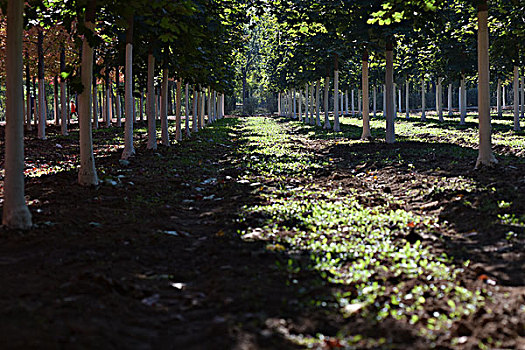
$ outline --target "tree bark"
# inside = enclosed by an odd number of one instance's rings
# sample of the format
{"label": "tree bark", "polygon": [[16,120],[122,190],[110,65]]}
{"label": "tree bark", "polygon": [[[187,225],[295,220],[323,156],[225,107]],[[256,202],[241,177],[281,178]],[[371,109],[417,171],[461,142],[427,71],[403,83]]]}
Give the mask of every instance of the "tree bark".
{"label": "tree bark", "polygon": [[169,147],[170,146],[168,127],[169,129],[168,120],[168,87],[169,71],[166,65],[163,69],[163,77],[161,91],[161,102],[160,107],[161,111],[161,143],[165,146]]}
{"label": "tree bark", "polygon": [[331,129],[331,124],[329,118],[329,91],[330,77],[326,76],[324,80],[324,115],[325,119],[324,124],[324,129]]}
{"label": "tree bark", "polygon": [[148,55],[147,97],[147,109],[148,131],[148,138],[147,149],[157,150],[156,127],[155,88],[154,83],[155,58],[151,50]]}
{"label": "tree bark", "polygon": [[58,126],[60,123],[59,102],[59,98],[58,93],[59,95],[58,89],[58,77],[54,75],[53,82],[54,94],[53,103],[55,126]]}
{"label": "tree bark", "polygon": [[98,121],[99,117],[98,112],[98,91],[95,77],[93,77],[92,89],[93,103],[93,127],[94,129],[98,129]]}
{"label": "tree bark", "polygon": [[491,166],[498,163],[492,152],[491,135],[490,100],[490,82],[489,59],[489,43],[488,20],[488,8],[487,1],[483,0],[478,6],[478,71],[479,81],[478,85],[479,131],[480,142],[479,143],[479,153],[476,165],[476,169],[482,166]]}
{"label": "tree bark", "polygon": [[367,139],[371,138],[370,124],[369,107],[369,69],[368,64],[369,55],[366,49],[363,54],[362,61],[362,80],[363,102],[363,128],[362,132],[361,139]]}
{"label": "tree bark", "polygon": [[375,119],[377,116],[377,92],[375,84],[373,87],[373,115]]}
{"label": "tree bark", "polygon": [[466,81],[464,75],[461,80],[460,95],[460,102],[461,100],[460,107],[460,125],[465,125],[465,121],[467,113],[466,86]]}
{"label": "tree bark", "polygon": [[449,84],[448,89],[448,115],[451,116],[453,115],[453,96],[452,98],[453,92],[453,88],[452,84]]}
{"label": "tree bark", "polygon": [[423,77],[421,84],[421,94],[422,108],[421,121],[426,121],[426,84],[424,79]]}
{"label": "tree bark", "polygon": [[198,120],[197,122],[198,116],[197,112],[198,102],[198,93],[195,85],[193,88],[193,108],[192,112],[193,116],[192,125],[192,132],[194,132],[194,133],[198,131],[197,126]]}
{"label": "tree bark", "polygon": [[315,125],[316,122],[314,118],[315,112],[315,94],[314,90],[315,88],[314,83],[311,83],[310,88],[310,117],[310,125]]}
{"label": "tree bark", "polygon": [[26,51],[26,67],[25,65],[26,73],[26,116],[25,127],[27,131],[31,131],[32,129],[31,121],[32,119],[32,106],[31,83],[30,75],[29,58],[29,53],[30,52]]}
{"label": "tree bark", "polygon": [[437,110],[439,121],[442,122],[444,121],[443,114],[442,92],[442,78],[439,77],[438,79],[438,83],[436,88],[437,92],[436,96]]}
{"label": "tree bark", "polygon": [[519,80],[520,82],[519,75],[519,70],[518,66],[514,66],[513,87],[513,99],[514,99],[513,103],[514,121],[514,131],[520,131],[521,129],[520,125],[519,112]]}
{"label": "tree bark", "polygon": [[124,140],[124,149],[121,158],[125,160],[129,158],[135,154],[135,151],[133,141],[133,134],[135,118],[134,108],[133,85],[133,30],[134,28],[133,15],[130,15],[128,19],[128,27],[126,31],[125,62],[125,82],[124,80],[125,88],[125,117]]}
{"label": "tree bark", "polygon": [[122,125],[122,111],[121,106],[120,85],[120,67],[116,65],[115,70],[115,105],[117,121],[117,127],[121,127]]}
{"label": "tree bark", "polygon": [[45,87],[44,64],[43,39],[43,29],[39,27],[38,34],[38,43],[37,47],[38,53],[38,138],[44,140],[46,139],[46,121],[45,98]]}
{"label": "tree bark", "polygon": [[[84,88],[79,97],[78,112],[80,143],[80,167],[78,175],[78,180],[80,185],[85,186],[97,185],[99,182],[95,166],[92,138],[92,125],[91,121],[92,115],[92,95],[91,91],[93,75],[93,49],[90,45],[88,40],[84,37],[82,49],[81,78],[82,84]],[[88,31],[93,31],[95,27],[96,0],[89,0],[85,15],[85,26]]]}
{"label": "tree bark", "polygon": [[315,96],[316,110],[316,125],[320,127],[322,125],[320,119],[320,87],[321,81],[319,78],[316,83],[316,92]]}
{"label": "tree bark", "polygon": [[182,132],[181,127],[182,129],[181,120],[181,98],[182,100],[181,93],[182,85],[181,78],[178,78],[176,82],[176,111],[175,109],[176,115],[176,140],[178,141],[182,141]]}
{"label": "tree bark", "polygon": [[338,108],[339,92],[339,68],[338,55],[336,54],[334,58],[334,122],[333,129],[336,133],[340,131],[339,112]]}
{"label": "tree bark", "polygon": [[[62,135],[67,136],[68,134],[67,124],[68,116],[68,105],[66,89],[66,81],[62,76],[60,79],[60,88],[61,110],[61,131]],[[60,55],[60,68],[62,73],[65,73],[66,68],[65,63],[65,49],[62,47]]]}
{"label": "tree bark", "polygon": [[405,101],[406,107],[406,119],[409,120],[410,118],[410,83],[408,80],[408,76],[407,78],[406,85],[406,89],[405,94],[406,94],[405,98],[407,100]]}
{"label": "tree bark", "polygon": [[502,112],[501,99],[501,80],[502,79],[498,78],[497,85],[496,100],[497,98],[497,108],[498,118],[501,118],[503,114]]}
{"label": "tree bark", "polygon": [[309,87],[309,84],[307,83],[305,86],[305,123],[308,124],[309,124],[309,114],[310,110],[309,105],[310,107]]}
{"label": "tree bark", "polygon": [[24,0],[9,0],[7,6],[7,33],[6,66],[6,115],[5,138],[5,160],[4,165],[5,173],[4,180],[3,225],[12,229],[30,229],[32,225],[30,213],[25,201],[24,172],[24,120],[23,105],[24,101],[23,94],[23,69],[22,46]]}
{"label": "tree bark", "polygon": [[191,136],[190,128],[189,123],[190,118],[189,101],[189,83],[186,83],[185,86],[185,128],[186,136],[189,137]]}
{"label": "tree bark", "polygon": [[393,89],[393,45],[391,39],[387,42],[386,49],[386,66],[385,87],[386,119],[386,142],[390,144],[395,142],[394,110]]}

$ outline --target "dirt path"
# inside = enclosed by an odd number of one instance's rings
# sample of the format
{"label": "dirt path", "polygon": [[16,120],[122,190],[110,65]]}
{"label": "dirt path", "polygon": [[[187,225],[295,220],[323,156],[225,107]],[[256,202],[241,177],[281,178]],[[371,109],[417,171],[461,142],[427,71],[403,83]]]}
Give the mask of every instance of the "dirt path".
{"label": "dirt path", "polygon": [[[52,136],[45,142],[28,139],[28,153],[36,175],[45,168],[47,175],[30,178],[27,189],[36,228],[28,233],[5,231],[0,235],[0,343],[6,348],[88,348],[261,349],[352,346],[356,348],[458,347],[495,346],[517,348],[524,345],[523,239],[503,246],[500,237],[488,237],[484,232],[495,227],[487,220],[476,235],[461,236],[461,232],[470,232],[477,219],[470,219],[460,231],[458,217],[483,218],[484,212],[474,211],[472,215],[453,203],[459,195],[472,201],[488,194],[459,180],[457,189],[446,185],[465,175],[466,169],[443,181],[444,175],[425,172],[426,160],[415,161],[427,146],[416,145],[402,150],[413,157],[398,166],[380,163],[392,149],[380,143],[354,145],[338,140],[321,140],[314,129],[280,120],[252,118],[244,120],[226,119],[178,145],[148,153],[142,140],[137,155],[129,164],[120,162],[112,131],[95,133],[98,154],[97,167],[104,184],[88,190],[75,185],[76,173],[68,168],[76,164],[77,144],[74,136],[67,138]],[[423,321],[412,323],[414,313],[424,321],[426,313],[447,312],[452,308],[428,291],[424,311],[407,311],[408,319],[381,315],[375,304],[390,300],[393,289],[374,294],[377,298],[357,311],[340,303],[360,296],[361,283],[385,281],[385,285],[408,295],[420,282],[420,277],[390,272],[347,283],[336,282],[342,271],[374,271],[366,266],[359,270],[353,262],[358,256],[326,260],[327,247],[311,248],[318,238],[301,210],[309,210],[311,218],[325,213],[307,204],[318,200],[326,204],[335,226],[319,224],[327,233],[349,227],[337,216],[353,205],[372,210],[367,215],[379,216],[381,210],[400,209],[420,219],[421,223],[402,218],[384,224],[392,226],[392,247],[401,242],[422,240],[432,255],[447,250],[457,255],[459,267],[471,258],[471,265],[447,283],[481,293],[487,301],[472,304],[475,310],[454,320],[432,335],[421,333]],[[444,217],[451,223],[428,230],[435,223],[425,217]],[[449,162],[436,151],[432,162]],[[482,255],[485,247],[507,248]],[[356,241],[356,246],[373,246],[378,242]],[[341,241],[327,234],[334,247],[340,247]],[[480,184],[497,174],[483,173]],[[498,282],[496,286],[488,285],[481,275]],[[267,129],[279,136],[276,140],[263,132]],[[474,245],[468,252],[460,248],[467,243]],[[315,255],[324,255],[318,264],[312,261]],[[60,143],[59,151],[46,148]],[[394,265],[382,256],[384,266]],[[309,240],[294,239],[300,233]],[[137,138],[145,140],[142,130]],[[500,262],[514,262],[500,267]]]}

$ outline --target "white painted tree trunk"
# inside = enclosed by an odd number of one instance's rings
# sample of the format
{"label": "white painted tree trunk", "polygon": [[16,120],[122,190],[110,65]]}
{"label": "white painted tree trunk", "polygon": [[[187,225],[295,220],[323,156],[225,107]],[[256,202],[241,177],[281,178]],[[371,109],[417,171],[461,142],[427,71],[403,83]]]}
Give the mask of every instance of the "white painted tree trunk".
{"label": "white painted tree trunk", "polygon": [[397,108],[396,97],[397,85],[395,82],[393,85],[393,105],[394,121],[397,117]]}
{"label": "white painted tree trunk", "polygon": [[320,118],[320,89],[321,81],[319,78],[316,83],[315,103],[316,105],[316,125],[320,127],[321,126],[322,126]]}
{"label": "white painted tree trunk", "polygon": [[363,58],[362,63],[362,79],[363,101],[363,128],[361,138],[362,140],[371,138],[370,124],[369,111],[369,81],[368,60]]}
{"label": "white painted tree trunk", "polygon": [[221,118],[224,118],[225,116],[225,95],[223,94],[221,94]]}
{"label": "white painted tree trunk", "polygon": [[464,75],[461,81],[461,88],[460,93],[461,103],[460,124],[461,125],[465,125],[465,121],[467,114],[467,101],[466,96],[467,98],[466,85],[466,81]]}
{"label": "white painted tree trunk", "polygon": [[448,115],[451,116],[453,115],[453,88],[452,84],[449,84],[448,87]]}
{"label": "white painted tree trunk", "polygon": [[438,79],[438,83],[436,88],[437,92],[436,100],[437,106],[437,110],[439,121],[442,122],[444,121],[443,115],[442,90],[442,78],[439,77]]}
{"label": "white painted tree trunk", "polygon": [[154,83],[155,58],[153,53],[149,53],[148,56],[147,97],[147,109],[148,131],[148,138],[147,149],[151,149],[153,150],[157,149],[156,126],[155,90]]}
{"label": "white painted tree trunk", "polygon": [[69,135],[68,134],[67,122],[68,114],[66,90],[66,85],[65,81],[61,78],[60,86],[60,90],[61,108],[60,113],[61,111],[61,134],[65,136]]}
{"label": "white painted tree trunk", "polygon": [[344,95],[345,97],[345,114],[348,115],[349,113],[349,107],[348,94],[348,90],[346,90]]}
{"label": "white painted tree trunk", "polygon": [[490,82],[489,59],[489,43],[488,20],[488,6],[486,0],[478,7],[478,71],[479,81],[478,85],[479,131],[479,153],[476,165],[476,168],[483,166],[491,166],[498,163],[492,152],[491,133],[490,100]]}
{"label": "white painted tree trunk", "polygon": [[121,102],[121,98],[119,90],[120,78],[119,70],[118,66],[116,71],[115,92],[115,104],[117,120],[117,127],[121,127],[122,125],[122,115]]}
{"label": "white painted tree trunk", "polygon": [[206,99],[206,94],[204,90],[204,88],[201,93],[201,97],[200,120],[200,129],[204,128],[205,126],[205,117]]}
{"label": "white painted tree trunk", "polygon": [[356,90],[352,89],[351,94],[351,100],[352,116],[354,117],[356,113],[355,112],[355,91]]}
{"label": "white painted tree trunk", "polygon": [[375,84],[373,87],[373,115],[375,119],[377,116],[377,92]]}
{"label": "white painted tree trunk", "polygon": [[326,76],[324,80],[324,115],[325,119],[323,128],[326,129],[331,129],[331,124],[329,118],[329,91],[330,77]]}
{"label": "white painted tree trunk", "polygon": [[386,108],[387,110],[386,101],[386,86],[387,85],[383,84],[383,107],[382,111],[383,117],[386,117]]}
{"label": "white painted tree trunk", "polygon": [[[79,105],[78,110],[80,145],[80,166],[78,174],[78,180],[80,185],[85,186],[97,185],[99,181],[96,170],[93,150],[92,135],[92,125],[91,121],[92,113],[92,99],[91,90],[93,75],[93,49],[90,45],[88,40],[84,37],[82,49],[81,80],[82,84],[85,88],[78,98]],[[95,8],[89,9],[90,6],[95,6],[94,0],[91,0],[88,4],[88,9],[86,11],[86,17],[85,26],[88,31],[93,31],[95,24],[89,19],[90,13],[94,16]]]}
{"label": "white painted tree trunk", "polygon": [[507,86],[503,85],[502,90],[502,102],[503,108],[504,110],[507,106],[506,105],[506,87]]}
{"label": "white painted tree trunk", "polygon": [[410,84],[408,80],[407,79],[405,90],[406,97],[405,95],[406,114],[406,118],[407,120],[410,119]]}
{"label": "white painted tree trunk", "polygon": [[393,77],[393,52],[392,48],[387,48],[386,53],[386,62],[385,91],[386,113],[386,142],[390,144],[395,143],[394,109],[394,100],[393,91],[394,93],[393,84],[394,86]]}
{"label": "white painted tree trunk", "polygon": [[306,84],[305,89],[305,120],[304,120],[306,124],[309,124],[309,118],[310,118],[309,114],[310,108],[309,109],[310,104],[309,91],[309,84]]}
{"label": "white painted tree trunk", "polygon": [[313,82],[310,86],[310,125],[315,125],[316,122],[314,118],[315,112],[315,96],[314,91],[315,87]]}
{"label": "white painted tree trunk", "polygon": [[176,135],[175,137],[177,141],[182,141],[182,126],[181,124],[182,120],[181,116],[182,86],[182,82],[180,77],[176,82],[176,94],[175,99],[176,97],[176,107],[175,111],[176,117]]}
{"label": "white painted tree trunk", "polygon": [[124,140],[124,149],[121,158],[123,159],[127,159],[135,154],[135,151],[133,143],[133,139],[134,121],[135,117],[134,112],[133,83],[133,73],[132,69],[133,59],[133,46],[131,43],[127,43],[125,52],[126,56],[125,63],[125,79],[124,83],[125,85],[125,117]]}
{"label": "white painted tree trunk", "polygon": [[161,143],[165,146],[169,147],[170,143],[169,138],[169,132],[168,127],[169,129],[168,116],[168,90],[169,72],[167,67],[163,67],[163,77],[161,89],[161,102],[160,107],[161,111]]}
{"label": "white painted tree trunk", "polygon": [[421,84],[421,94],[422,108],[421,121],[426,121],[426,86],[425,81],[426,80],[422,79]]}
{"label": "white painted tree trunk", "polygon": [[4,192],[3,213],[2,224],[11,229],[30,229],[32,225],[31,215],[25,201],[24,172],[24,115],[23,106],[24,102],[23,91],[23,61],[22,54],[23,18],[24,0],[9,0],[7,4],[7,36],[6,63],[6,120],[5,133]]}
{"label": "white painted tree trunk", "polygon": [[[98,95],[97,86],[95,82],[94,83],[92,88],[93,104],[93,127],[94,129],[98,129],[98,103]],[[93,76],[93,80],[96,80],[95,76],[94,78]]]}
{"label": "white painted tree trunk", "polygon": [[46,120],[45,95],[45,80],[40,78],[39,77],[38,84],[38,138],[42,140],[46,140]]}
{"label": "white painted tree trunk", "polygon": [[338,105],[337,101],[339,100],[339,72],[336,68],[334,71],[334,121],[333,130],[337,132],[341,131],[340,130],[339,113]]}
{"label": "white painted tree trunk", "polygon": [[521,129],[519,115],[519,104],[520,106],[519,99],[519,70],[518,66],[514,66],[513,79],[513,101],[514,123],[514,131],[520,131]]}
{"label": "white painted tree trunk", "polygon": [[298,117],[300,122],[304,121],[303,120],[302,111],[302,105],[303,101],[302,94],[303,94],[302,90],[299,90],[299,94],[298,109]]}
{"label": "white painted tree trunk", "polygon": [[401,87],[398,91],[398,111],[401,115],[402,111],[402,91]]}
{"label": "white painted tree trunk", "polygon": [[497,85],[496,100],[497,98],[497,109],[498,117],[501,118],[503,114],[502,115],[501,97],[501,80],[502,79],[498,78]]}
{"label": "white painted tree trunk", "polygon": [[189,120],[190,122],[190,116],[189,101],[190,97],[189,92],[189,83],[186,83],[185,86],[185,132],[187,137],[191,137],[190,125]]}
{"label": "white painted tree trunk", "polygon": [[358,89],[358,115],[362,115],[362,106],[361,91],[362,90]]}
{"label": "white painted tree trunk", "polygon": [[197,126],[198,120],[198,113],[197,109],[198,105],[198,93],[195,85],[193,88],[193,105],[192,114],[193,118],[192,121],[192,132],[195,133],[198,131]]}
{"label": "white painted tree trunk", "polygon": [[340,109],[341,117],[345,116],[344,115],[344,92],[341,92],[340,97]]}

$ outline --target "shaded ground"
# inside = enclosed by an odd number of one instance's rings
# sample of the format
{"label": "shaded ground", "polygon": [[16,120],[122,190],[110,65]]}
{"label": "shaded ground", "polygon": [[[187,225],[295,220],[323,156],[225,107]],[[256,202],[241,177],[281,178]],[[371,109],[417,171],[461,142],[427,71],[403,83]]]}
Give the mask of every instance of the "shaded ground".
{"label": "shaded ground", "polygon": [[[407,139],[391,147],[378,140],[372,144],[350,141],[360,135],[359,128],[344,124],[345,138],[284,120],[255,118],[223,120],[175,146],[153,152],[145,150],[145,129],[137,130],[138,154],[129,164],[119,162],[120,151],[114,129],[95,131],[98,172],[104,183],[96,188],[81,188],[75,184],[78,147],[74,131],[70,137],[52,136],[44,142],[27,137],[28,174],[27,193],[36,226],[29,232],[2,231],[0,235],[0,339],[3,348],[174,348],[178,349],[261,348],[430,348],[525,348],[524,225],[524,160],[507,146],[498,169],[473,172],[471,161],[476,153],[466,145]],[[342,305],[342,299],[360,298],[364,279],[341,283],[336,281],[344,271],[359,271],[347,255],[335,264],[326,260],[314,264],[314,256],[326,255],[326,247],[311,248],[318,239],[305,214],[289,203],[307,203],[321,201],[344,204],[328,210],[327,224],[317,221],[326,234],[341,231],[345,223],[331,224],[352,202],[367,210],[365,218],[387,209],[402,211],[403,219],[392,224],[392,246],[422,241],[429,254],[436,257],[445,252],[455,260],[427,257],[441,266],[459,267],[457,277],[435,281],[459,286],[483,301],[472,303],[473,310],[450,317],[451,322],[429,334],[428,323],[434,313],[454,313],[449,302],[458,292],[452,289],[450,298],[425,292],[424,310],[404,311],[408,317],[382,316],[380,307],[395,294],[406,295],[418,285],[428,285],[427,274],[394,274],[386,257],[381,258],[388,271],[367,281],[384,283],[388,290],[375,294],[374,302]],[[261,133],[264,128],[288,137],[277,141]],[[271,212],[265,207],[283,203],[282,208]],[[363,240],[357,247],[376,243]],[[281,144],[283,154],[271,147]],[[305,235],[313,242],[300,242]],[[317,219],[309,206],[309,217]]]}

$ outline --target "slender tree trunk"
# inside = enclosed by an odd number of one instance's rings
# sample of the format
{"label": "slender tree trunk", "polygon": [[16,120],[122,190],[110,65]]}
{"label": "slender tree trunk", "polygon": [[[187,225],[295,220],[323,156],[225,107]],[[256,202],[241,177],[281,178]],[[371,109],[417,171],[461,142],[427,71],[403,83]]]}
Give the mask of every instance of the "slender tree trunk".
{"label": "slender tree trunk", "polygon": [[320,91],[321,79],[318,79],[316,83],[316,125],[320,127],[321,126],[322,126],[320,118]]}
{"label": "slender tree trunk", "polygon": [[352,111],[351,113],[353,117],[354,117],[356,113],[355,112],[355,91],[353,88],[351,91],[351,107]]}
{"label": "slender tree trunk", "polygon": [[181,120],[181,102],[182,98],[181,94],[182,84],[181,78],[178,78],[176,82],[176,135],[176,140],[178,141],[182,141],[182,132],[181,127],[182,129]]}
{"label": "slender tree trunk", "polygon": [[115,102],[117,121],[117,127],[121,127],[122,125],[122,111],[121,106],[120,85],[120,67],[116,65],[115,70]]}
{"label": "slender tree trunk", "polygon": [[407,78],[406,85],[406,89],[405,94],[406,94],[405,98],[407,100],[405,101],[406,107],[406,119],[409,120],[410,118],[410,83],[408,80],[408,76]]}
{"label": "slender tree trunk", "polygon": [[35,128],[39,129],[38,128],[38,118],[39,120],[38,113],[38,106],[37,89],[36,78],[34,75],[32,78],[33,92],[33,96],[32,100],[33,106],[33,120]]}
{"label": "slender tree trunk", "polygon": [[506,109],[506,89],[505,85],[503,85],[502,90],[503,90],[502,93],[502,99],[503,109]]}
{"label": "slender tree trunk", "polygon": [[385,78],[386,108],[386,143],[395,143],[394,111],[393,88],[393,45],[391,39],[387,41],[386,48],[386,74]]}
{"label": "slender tree trunk", "polygon": [[377,92],[375,84],[373,87],[373,115],[375,119],[377,116]]}
{"label": "slender tree trunk", "polygon": [[303,101],[302,94],[302,90],[299,90],[299,94],[298,109],[298,117],[300,122],[304,121],[303,120],[302,111],[302,105]]}
{"label": "slender tree trunk", "polygon": [[134,26],[133,15],[128,16],[128,27],[126,31],[125,62],[125,78],[124,82],[125,86],[125,117],[124,140],[124,149],[121,158],[125,160],[134,155],[135,151],[133,141],[133,134],[135,117],[134,108],[133,85],[133,32]]}
{"label": "slender tree trunk", "polygon": [[281,107],[281,92],[279,92],[278,95],[278,100],[277,98],[278,106],[278,116],[282,116]]}
{"label": "slender tree trunk", "polygon": [[224,118],[225,116],[225,95],[223,94],[221,94],[221,118]]}
{"label": "slender tree trunk", "polygon": [[29,53],[30,52],[26,51],[26,67],[25,65],[26,73],[26,117],[25,128],[28,132],[32,130],[31,119],[32,121],[32,106],[31,83],[30,73],[29,60]]}
{"label": "slender tree trunk", "polygon": [[58,87],[58,77],[54,75],[53,84],[54,92],[53,105],[55,124],[57,126],[59,126],[60,122],[59,104]]}
{"label": "slender tree trunk", "polygon": [[173,93],[172,82],[168,82],[168,115],[174,115],[173,102]]}
{"label": "slender tree trunk", "polygon": [[424,79],[423,77],[421,84],[421,94],[422,108],[421,121],[426,121],[426,84]]}
{"label": "slender tree trunk", "polygon": [[163,145],[169,147],[170,143],[169,139],[168,124],[168,86],[169,72],[167,66],[163,67],[163,77],[161,91],[161,102],[160,106],[161,112],[161,141]]}
{"label": "slender tree trunk", "polygon": [[147,149],[157,150],[156,127],[155,94],[154,78],[155,64],[155,58],[151,50],[148,55],[147,90],[147,109],[148,131],[148,138]]}
{"label": "slender tree trunk", "polygon": [[496,94],[497,102],[497,108],[498,118],[501,118],[503,114],[502,112],[501,99],[501,80],[502,79],[498,78],[497,85],[497,90]]}
{"label": "slender tree trunk", "polygon": [[453,87],[452,84],[449,84],[448,87],[448,115],[451,116],[453,115],[453,89],[452,91]]}
{"label": "slender tree trunk", "polygon": [[519,102],[519,70],[518,66],[514,66],[513,87],[513,96],[514,102],[513,100],[514,122],[514,131],[520,131],[521,129],[520,125],[519,112],[519,107],[520,103]]}
{"label": "slender tree trunk", "polygon": [[341,131],[340,130],[339,114],[338,105],[337,101],[339,100],[339,68],[338,55],[336,54],[334,58],[334,121],[333,130],[337,132]]}
{"label": "slender tree trunk", "polygon": [[140,118],[140,122],[143,122],[144,120],[144,114],[143,116],[144,108],[144,91],[141,90],[140,92],[139,107],[140,111],[139,112]]}
{"label": "slender tree trunk", "polygon": [[12,229],[30,229],[32,225],[30,213],[25,201],[24,172],[24,120],[23,105],[24,101],[23,94],[23,61],[22,54],[23,18],[24,0],[9,0],[7,4],[7,38],[6,61],[6,124],[5,129],[4,196],[2,221],[5,226]]}
{"label": "slender tree trunk", "polygon": [[44,64],[43,39],[43,29],[39,27],[38,34],[38,97],[38,134],[38,138],[44,140],[46,139],[46,122],[45,99],[45,87]]}
{"label": "slender tree trunk", "polygon": [[324,124],[324,129],[331,129],[331,124],[329,118],[329,91],[330,77],[327,75],[324,80],[324,115],[325,119]]}
{"label": "slender tree trunk", "polygon": [[397,117],[397,108],[396,97],[397,85],[395,82],[393,85],[393,101],[394,115],[394,119],[398,118]]}
{"label": "slender tree trunk", "polygon": [[[82,51],[81,78],[82,84],[85,88],[79,97],[78,112],[79,127],[80,131],[80,167],[78,175],[79,184],[83,186],[97,185],[99,182],[95,166],[95,161],[93,152],[92,131],[92,126],[91,122],[92,114],[92,97],[91,90],[93,75],[93,49],[90,45],[88,39],[84,37]],[[95,26],[96,0],[90,0],[87,5],[85,16],[85,26],[88,31],[93,31]]]}
{"label": "slender tree trunk", "polygon": [[111,99],[110,82],[110,78],[109,74],[110,74],[109,68],[110,67],[106,66],[105,79],[105,95],[106,93],[105,100],[105,113],[106,117],[105,119],[106,127],[110,128],[112,120],[111,115],[112,106]]}
{"label": "slender tree trunk", "polygon": [[308,82],[305,86],[305,123],[308,124],[309,124],[309,115],[310,107],[309,109],[310,104],[309,91],[309,85]]}
{"label": "slender tree trunk", "polygon": [[401,115],[402,111],[402,92],[401,85],[398,91],[398,111]]}
{"label": "slender tree trunk", "polygon": [[98,129],[98,117],[99,119],[98,110],[98,95],[96,79],[97,78],[93,77],[92,89],[93,103],[93,127],[94,129]]}
{"label": "slender tree trunk", "polygon": [[187,82],[185,85],[185,128],[186,136],[188,137],[192,136],[191,135],[189,123],[190,118],[189,105],[189,85]]}
{"label": "slender tree trunk", "polygon": [[465,125],[465,121],[467,114],[466,86],[466,83],[465,78],[463,75],[461,82],[460,96],[461,102],[460,107],[461,105],[460,121],[460,125]]}
{"label": "slender tree trunk", "polygon": [[197,110],[198,104],[198,94],[196,86],[194,84],[193,91],[193,108],[192,112],[193,116],[192,125],[192,132],[195,133],[198,131],[197,126],[198,120],[197,122],[198,116]]}
{"label": "slender tree trunk", "polygon": [[443,115],[442,90],[442,78],[439,77],[438,79],[438,83],[436,88],[437,90],[437,97],[436,101],[437,105],[437,111],[440,123],[444,121]]}
{"label": "slender tree trunk", "polygon": [[310,88],[310,117],[310,125],[315,125],[316,122],[314,118],[315,112],[315,95],[314,91],[315,87],[314,83],[311,83]]}
{"label": "slender tree trunk", "polygon": [[[65,80],[62,76],[60,79],[60,88],[61,110],[61,134],[65,136],[68,135],[67,123],[68,115],[68,105],[66,89],[66,84]],[[60,66],[61,72],[65,72],[66,67],[65,64],[65,49],[62,47],[60,55]]]}
{"label": "slender tree trunk", "polygon": [[348,94],[348,90],[349,89],[345,90],[345,95],[344,93],[345,99],[345,114],[348,115],[349,113],[349,107]]}
{"label": "slender tree trunk", "polygon": [[369,107],[369,73],[368,62],[369,58],[368,51],[364,50],[362,58],[362,79],[363,101],[363,128],[362,132],[361,139],[367,139],[371,138],[370,124]]}
{"label": "slender tree trunk", "polygon": [[490,83],[489,60],[489,43],[488,20],[488,8],[487,1],[483,0],[478,6],[478,71],[479,81],[478,86],[479,90],[478,95],[479,121],[479,135],[480,139],[479,146],[479,153],[476,165],[476,168],[483,166],[491,166],[498,163],[492,152],[491,133],[490,102]]}
{"label": "slender tree trunk", "polygon": [[357,91],[358,93],[358,116],[362,115],[362,92],[359,88]]}
{"label": "slender tree trunk", "polygon": [[383,110],[382,108],[383,117],[386,117],[386,111],[387,107],[386,104],[386,86],[387,85],[383,84]]}
{"label": "slender tree trunk", "polygon": [[525,116],[525,76],[522,76],[521,79],[521,118],[524,118]]}

